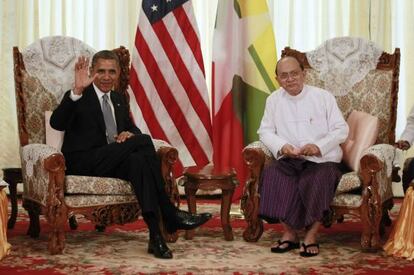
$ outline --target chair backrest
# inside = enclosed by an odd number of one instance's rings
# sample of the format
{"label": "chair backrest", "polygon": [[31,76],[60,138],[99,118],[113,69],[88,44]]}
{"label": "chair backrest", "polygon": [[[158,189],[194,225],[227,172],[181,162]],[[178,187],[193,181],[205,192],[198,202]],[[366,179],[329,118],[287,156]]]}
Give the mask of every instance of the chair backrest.
{"label": "chair backrest", "polygon": [[[14,70],[16,98],[20,144],[22,146],[32,143],[45,143],[45,111],[49,111],[54,110],[62,98],[64,93],[72,88],[74,84],[74,66],[79,56],[82,55],[91,58],[96,51],[85,43],[75,38],[64,36],[50,36],[38,40],[33,43],[20,52],[17,46],[13,48]],[[128,50],[123,47],[114,50],[120,58],[121,68],[121,75],[119,83],[116,88],[117,91],[126,94],[129,78],[129,70],[130,58]]]}
{"label": "chair backrest", "polygon": [[287,47],[282,52],[282,56],[294,56],[304,64],[306,75],[305,83],[326,89],[334,94],[345,119],[354,110],[360,111],[371,114],[379,119],[379,131],[376,143],[392,144],[395,140],[395,132],[397,109],[397,100],[399,73],[400,52],[397,47],[392,55],[381,50],[373,43],[362,38],[344,37],[329,39],[314,51],[305,53]]}

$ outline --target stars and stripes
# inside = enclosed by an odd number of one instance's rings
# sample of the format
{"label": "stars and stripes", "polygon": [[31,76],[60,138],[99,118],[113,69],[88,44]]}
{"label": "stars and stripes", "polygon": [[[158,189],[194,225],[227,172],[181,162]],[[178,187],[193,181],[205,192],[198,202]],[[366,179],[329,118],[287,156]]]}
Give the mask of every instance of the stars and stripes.
{"label": "stars and stripes", "polygon": [[132,114],[138,126],[143,132],[147,132],[154,138],[165,140],[177,148],[183,166],[204,165],[211,161],[212,153],[212,131],[207,88],[205,77],[204,68],[197,27],[191,1],[185,0],[143,0],[135,40],[135,47],[132,51],[132,63],[130,75],[130,87],[129,91]]}

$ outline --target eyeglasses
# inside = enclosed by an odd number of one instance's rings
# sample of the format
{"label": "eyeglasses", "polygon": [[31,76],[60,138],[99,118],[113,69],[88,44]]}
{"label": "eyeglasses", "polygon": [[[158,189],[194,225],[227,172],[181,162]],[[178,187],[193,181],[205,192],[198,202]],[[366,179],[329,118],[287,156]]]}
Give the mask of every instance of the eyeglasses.
{"label": "eyeglasses", "polygon": [[278,77],[279,79],[284,81],[288,79],[289,77],[295,79],[299,77],[301,73],[301,71],[297,70],[296,71],[286,72],[281,73]]}

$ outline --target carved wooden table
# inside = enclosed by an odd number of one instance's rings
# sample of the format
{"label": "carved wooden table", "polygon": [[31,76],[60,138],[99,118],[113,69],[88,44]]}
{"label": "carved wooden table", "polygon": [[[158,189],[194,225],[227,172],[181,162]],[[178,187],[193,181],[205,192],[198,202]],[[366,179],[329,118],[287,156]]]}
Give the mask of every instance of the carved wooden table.
{"label": "carved wooden table", "polygon": [[4,168],[3,171],[3,180],[7,182],[9,185],[8,189],[9,188],[11,204],[11,213],[10,217],[8,221],[8,229],[13,229],[16,222],[17,214],[18,210],[17,197],[17,184],[21,182],[22,182],[22,177],[21,168]]}
{"label": "carved wooden table", "polygon": [[[223,169],[217,169],[212,165],[208,165],[204,167],[197,167],[197,166],[186,168],[184,172],[183,183],[188,204],[189,211],[192,213],[196,213],[196,193],[198,189],[210,191],[218,189],[222,189],[221,212],[221,222],[224,233],[225,240],[229,241],[233,240],[233,232],[229,221],[230,219],[230,209],[233,193],[238,182],[236,177],[236,173],[233,168]],[[185,236],[186,239],[192,239],[194,236],[194,230],[187,230]]]}

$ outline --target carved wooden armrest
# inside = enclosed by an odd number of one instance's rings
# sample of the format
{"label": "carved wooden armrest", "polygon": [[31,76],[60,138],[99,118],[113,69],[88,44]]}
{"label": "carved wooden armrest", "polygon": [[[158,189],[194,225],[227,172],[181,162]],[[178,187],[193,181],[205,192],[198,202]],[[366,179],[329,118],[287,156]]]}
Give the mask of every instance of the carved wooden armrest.
{"label": "carved wooden armrest", "polygon": [[175,148],[167,142],[162,140],[157,139],[153,139],[154,146],[160,158],[161,162],[161,166],[162,174],[166,184],[165,186],[167,194],[169,195],[172,202],[179,208],[179,194],[178,189],[175,178],[173,174],[173,165],[177,162],[178,158],[178,152],[176,148]]}
{"label": "carved wooden armrest", "polygon": [[361,213],[362,228],[361,245],[364,250],[375,250],[380,248],[380,224],[384,214],[383,211],[383,204],[393,197],[391,185],[392,166],[395,154],[395,148],[388,144],[377,144],[367,149],[360,161],[360,173],[362,184],[362,194]]}
{"label": "carved wooden armrest", "polygon": [[[36,201],[44,205],[55,205],[60,203],[55,200],[57,199],[63,199],[65,168],[65,161],[61,152],[54,147],[44,144],[29,144],[22,148],[22,173],[24,185],[24,193],[25,197]],[[54,194],[53,197],[49,195]]]}
{"label": "carved wooden armrest", "polygon": [[390,194],[391,188],[391,182],[392,168],[393,162],[395,155],[395,149],[392,145],[386,144],[377,144],[368,148],[364,153],[360,161],[360,174],[362,179],[363,193],[368,192],[374,195],[378,195],[382,200],[387,198]]}
{"label": "carved wooden armrest", "polygon": [[161,159],[161,161],[166,163],[167,165],[172,166],[178,159],[178,152],[176,148],[175,148],[167,142],[162,140],[157,139],[153,139],[154,146]]}
{"label": "carved wooden armrest", "polygon": [[241,209],[245,217],[247,223],[247,227],[243,234],[243,238],[247,241],[251,242],[259,239],[263,232],[263,224],[261,220],[258,216],[259,212],[259,202],[260,198],[258,193],[260,175],[265,164],[273,158],[273,157],[269,149],[260,141],[256,141],[245,147],[242,153],[245,162],[249,169],[248,179],[245,185],[241,202]]}
{"label": "carved wooden armrest", "polygon": [[269,149],[260,141],[256,141],[251,143],[244,148],[242,153],[243,155],[244,160],[250,170],[254,170],[254,172],[259,172],[260,175],[261,169],[262,169],[264,164],[269,161],[273,158],[273,156]]}

